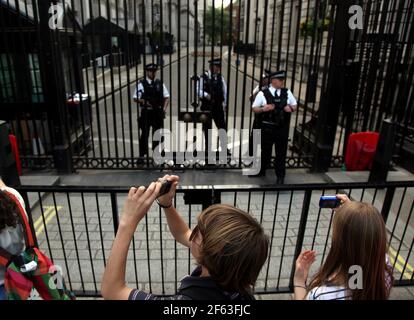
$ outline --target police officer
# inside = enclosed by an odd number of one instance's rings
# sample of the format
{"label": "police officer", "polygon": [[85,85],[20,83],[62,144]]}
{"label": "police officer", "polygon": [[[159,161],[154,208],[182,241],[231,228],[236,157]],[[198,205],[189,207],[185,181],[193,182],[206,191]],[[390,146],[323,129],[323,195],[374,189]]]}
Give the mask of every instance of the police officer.
{"label": "police officer", "polygon": [[[146,78],[140,81],[137,86],[133,99],[140,105],[141,109],[140,115],[138,117],[138,121],[141,132],[139,139],[139,149],[140,157],[145,157],[148,153],[148,142],[150,129],[152,126],[152,135],[159,129],[163,128],[163,122],[169,102],[169,93],[165,85],[158,79],[156,79],[156,72],[158,69],[158,64],[151,63],[146,65]],[[153,141],[152,145],[153,151],[159,145],[159,141]]]}
{"label": "police officer", "polygon": [[[211,116],[210,120],[203,123],[203,129],[206,145],[206,153],[211,148],[208,136],[208,130],[212,128],[212,124],[211,120],[213,120],[218,129],[226,129],[225,115],[227,111],[227,86],[224,78],[221,73],[221,58],[209,60],[210,70],[204,73],[200,78],[197,84],[197,89],[198,95],[201,100],[201,111],[209,111]],[[227,150],[227,155],[230,156],[230,152],[227,148],[227,141],[220,139],[221,150]]]}
{"label": "police officer", "polygon": [[[252,93],[249,98],[251,105],[254,101],[256,97],[259,92],[266,89],[269,85],[269,77],[271,73],[271,71],[267,69],[265,69],[259,84],[255,87]],[[259,119],[258,115],[254,114],[254,119],[252,129],[249,138],[249,155],[253,155],[253,135],[255,128],[256,130],[261,128],[260,126]]]}
{"label": "police officer", "polygon": [[286,171],[285,166],[289,133],[289,128],[291,113],[296,111],[297,107],[297,102],[291,91],[283,86],[286,76],[286,71],[278,71],[270,74],[270,86],[258,93],[252,105],[253,111],[260,119],[262,134],[262,157],[261,172],[257,175],[261,176],[265,175],[265,170],[269,165],[271,158],[273,145],[275,145],[276,157],[275,171],[277,179],[275,183],[283,185]]}

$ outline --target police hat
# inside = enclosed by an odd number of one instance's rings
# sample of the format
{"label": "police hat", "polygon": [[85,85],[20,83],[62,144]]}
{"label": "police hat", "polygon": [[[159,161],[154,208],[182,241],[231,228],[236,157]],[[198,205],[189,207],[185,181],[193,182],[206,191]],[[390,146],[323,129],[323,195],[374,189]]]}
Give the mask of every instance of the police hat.
{"label": "police hat", "polygon": [[158,65],[154,63],[149,63],[151,64],[148,64],[145,66],[145,70],[148,71],[157,71],[158,69]]}
{"label": "police hat", "polygon": [[264,69],[263,72],[262,77],[264,78],[268,78],[271,74],[272,73],[271,70],[267,69]]}
{"label": "police hat", "polygon": [[277,71],[270,74],[270,79],[275,79],[273,78],[281,79],[285,79],[286,77],[286,71],[284,70],[280,70],[282,71]]}
{"label": "police hat", "polygon": [[216,58],[211,60],[210,60],[207,62],[211,65],[221,66],[221,60],[220,58]]}

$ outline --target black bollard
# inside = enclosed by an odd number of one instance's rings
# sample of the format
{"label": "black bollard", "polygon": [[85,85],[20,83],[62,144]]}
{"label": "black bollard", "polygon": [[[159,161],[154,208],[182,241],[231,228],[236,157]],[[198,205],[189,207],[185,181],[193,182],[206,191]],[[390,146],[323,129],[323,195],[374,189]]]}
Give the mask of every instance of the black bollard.
{"label": "black bollard", "polygon": [[396,126],[391,119],[384,119],[377,147],[369,177],[369,182],[376,183],[381,183],[386,181],[391,162],[395,144]]}

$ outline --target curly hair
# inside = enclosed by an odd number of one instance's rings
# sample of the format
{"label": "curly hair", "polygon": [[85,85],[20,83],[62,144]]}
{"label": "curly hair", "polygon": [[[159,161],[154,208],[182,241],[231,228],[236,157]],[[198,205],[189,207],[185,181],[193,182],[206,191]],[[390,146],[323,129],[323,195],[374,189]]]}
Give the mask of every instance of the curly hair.
{"label": "curly hair", "polygon": [[19,217],[18,215],[19,213],[17,205],[10,197],[8,197],[6,193],[2,191],[0,191],[0,232],[8,226],[11,227],[16,227],[19,221]]}

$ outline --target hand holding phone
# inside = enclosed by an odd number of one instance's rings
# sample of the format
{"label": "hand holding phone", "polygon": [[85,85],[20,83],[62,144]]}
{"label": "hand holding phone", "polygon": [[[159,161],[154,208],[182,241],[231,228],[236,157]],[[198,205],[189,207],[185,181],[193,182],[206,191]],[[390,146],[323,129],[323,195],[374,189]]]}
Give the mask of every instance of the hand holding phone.
{"label": "hand holding phone", "polygon": [[179,177],[174,175],[167,175],[162,178],[158,179],[158,181],[162,184],[161,188],[157,197],[159,202],[159,204],[161,204],[168,207],[173,201],[178,183],[179,183]]}
{"label": "hand holding phone", "polygon": [[319,206],[321,208],[329,208],[333,209],[339,207],[341,204],[341,199],[340,199],[335,195],[331,196],[322,196],[320,197]]}
{"label": "hand holding phone", "polygon": [[172,181],[166,180],[166,179],[162,181],[162,185],[160,190],[158,196],[159,197],[168,193],[171,189],[172,183],[173,185]]}

